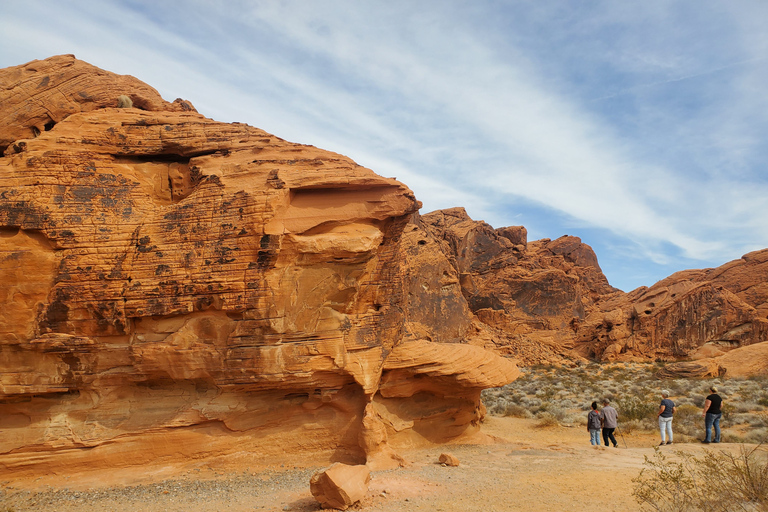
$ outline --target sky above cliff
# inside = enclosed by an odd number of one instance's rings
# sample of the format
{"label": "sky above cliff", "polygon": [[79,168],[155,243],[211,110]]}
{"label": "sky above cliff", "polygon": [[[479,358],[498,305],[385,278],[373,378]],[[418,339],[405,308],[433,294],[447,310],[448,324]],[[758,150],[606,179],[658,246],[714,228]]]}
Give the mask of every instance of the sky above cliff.
{"label": "sky above cliff", "polygon": [[530,240],[574,234],[593,247],[610,283],[626,291],[653,283],[680,269],[718,266],[749,251],[768,247],[768,3],[762,0],[617,2],[612,0],[512,1],[201,1],[67,1],[5,0],[0,18],[0,68],[67,53],[112,72],[132,75],[156,88],[168,101],[180,97],[191,101],[200,113],[217,120],[245,122],[286,139],[341,153],[384,176],[395,177],[409,186],[424,205],[422,212],[462,205],[473,219],[496,226],[525,225]]}

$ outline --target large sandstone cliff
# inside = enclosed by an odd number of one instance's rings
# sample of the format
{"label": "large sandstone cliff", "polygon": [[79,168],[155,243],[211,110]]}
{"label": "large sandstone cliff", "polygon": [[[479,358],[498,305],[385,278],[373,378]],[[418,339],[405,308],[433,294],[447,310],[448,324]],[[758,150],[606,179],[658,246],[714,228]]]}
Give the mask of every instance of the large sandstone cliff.
{"label": "large sandstone cliff", "polygon": [[[505,384],[517,376],[514,363],[478,346],[483,344],[449,265],[440,276],[457,294],[431,310],[407,308],[409,289],[415,287],[402,262],[404,230],[420,205],[406,185],[378,176],[341,155],[286,141],[247,125],[218,123],[202,116],[187,101],[166,102],[150,87],[134,78],[102,71],[67,55],[0,71],[0,251],[0,430],[0,473],[19,475],[121,465],[168,464],[213,457],[260,462],[320,453],[329,460],[386,465],[398,460],[396,448],[421,442],[441,442],[476,432],[484,411],[479,399],[481,389]],[[119,95],[130,96],[132,108],[117,108]],[[440,307],[451,311],[448,323],[438,316]]]}

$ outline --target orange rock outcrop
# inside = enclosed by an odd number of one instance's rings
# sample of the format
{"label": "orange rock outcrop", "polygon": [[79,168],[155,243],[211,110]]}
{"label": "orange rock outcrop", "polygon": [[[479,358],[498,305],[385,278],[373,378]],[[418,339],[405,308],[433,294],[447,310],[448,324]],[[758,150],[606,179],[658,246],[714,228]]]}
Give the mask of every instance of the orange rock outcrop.
{"label": "orange rock outcrop", "polygon": [[[400,462],[396,448],[422,442],[441,442],[476,432],[483,413],[480,390],[512,381],[518,372],[514,363],[486,350],[450,265],[433,266],[435,285],[451,287],[455,296],[417,315],[408,306],[409,291],[417,288],[403,265],[404,231],[420,205],[406,185],[380,176],[341,155],[286,141],[248,125],[219,123],[203,117],[186,101],[165,102],[152,88],[134,78],[108,73],[66,55],[0,71],[0,271],[0,423],[0,474],[19,476],[120,466],[187,464],[212,458],[253,464],[319,454],[327,460],[382,467]],[[116,108],[121,95],[131,98],[131,108]],[[450,322],[437,314],[450,311]]]}
{"label": "orange rock outcrop", "polygon": [[[600,268],[594,251],[577,237],[569,236],[528,242],[525,228],[521,226],[495,229],[483,222],[470,219],[462,207],[433,212],[416,218],[405,232],[419,234],[419,241],[409,249],[423,253],[410,289],[409,319],[417,317],[425,306],[440,304],[446,314],[446,304],[454,304],[449,311],[454,314],[453,329],[463,332],[474,328],[484,345],[513,356],[526,365],[542,363],[566,363],[576,357],[604,361],[630,361],[698,359],[721,356],[732,349],[765,342],[768,338],[768,250],[754,252],[715,269],[691,270],[677,273],[648,288],[642,287],[627,294],[610,286]],[[472,325],[459,312],[468,307],[479,321]],[[439,339],[447,334],[443,330],[424,333],[422,328],[418,335]],[[434,289],[451,299],[439,300]],[[719,371],[717,366],[700,372]]]}

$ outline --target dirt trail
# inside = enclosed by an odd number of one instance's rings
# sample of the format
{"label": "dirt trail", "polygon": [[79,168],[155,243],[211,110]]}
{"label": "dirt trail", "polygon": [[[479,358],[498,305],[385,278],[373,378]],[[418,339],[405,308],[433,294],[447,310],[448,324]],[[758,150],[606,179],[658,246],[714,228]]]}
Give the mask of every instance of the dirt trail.
{"label": "dirt trail", "polygon": [[[646,455],[652,457],[658,439],[652,432],[618,435],[620,448],[590,447],[588,434],[583,427],[536,427],[536,420],[489,417],[483,431],[497,439],[494,444],[438,446],[405,454],[410,463],[407,467],[374,473],[367,498],[356,509],[370,512],[451,511],[481,510],[485,512],[502,511],[550,512],[554,510],[583,511],[636,511],[639,507],[631,495],[633,478],[640,472]],[[236,473],[193,472],[151,484],[103,487],[91,480],[79,480],[75,477],[41,480],[37,482],[4,482],[0,510],[8,506],[17,511],[102,512],[109,511],[188,512],[273,510],[278,511],[318,511],[319,507],[309,492],[308,479],[317,468],[276,469]],[[441,452],[449,452],[460,459],[460,467],[444,467],[436,463]],[[701,444],[677,444],[662,449],[698,453],[703,449]],[[738,445],[722,444],[718,448],[737,451]],[[131,484],[127,476],[120,476],[124,484]]]}

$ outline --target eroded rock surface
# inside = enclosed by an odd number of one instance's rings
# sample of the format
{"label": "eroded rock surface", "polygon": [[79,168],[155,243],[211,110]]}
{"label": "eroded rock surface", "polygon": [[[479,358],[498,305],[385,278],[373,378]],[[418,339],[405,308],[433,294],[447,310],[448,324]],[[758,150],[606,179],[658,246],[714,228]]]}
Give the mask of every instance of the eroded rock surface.
{"label": "eroded rock surface", "polygon": [[[515,379],[515,364],[472,344],[471,315],[462,301],[441,306],[459,315],[446,325],[430,311],[413,320],[437,337],[404,332],[406,291],[414,287],[400,266],[403,230],[420,205],[405,184],[381,177],[341,155],[286,141],[248,125],[219,123],[201,116],[186,101],[166,102],[150,87],[135,79],[105,72],[65,55],[0,71],[0,143],[6,151],[0,165],[0,295],[5,305],[0,314],[0,473],[31,474],[43,468],[55,472],[222,457],[259,461],[322,453],[326,460],[356,463],[398,464],[397,443],[439,442],[476,432],[483,414],[479,390]],[[460,290],[448,267],[435,268],[435,279]],[[116,108],[120,94],[132,99],[133,108]]]}

